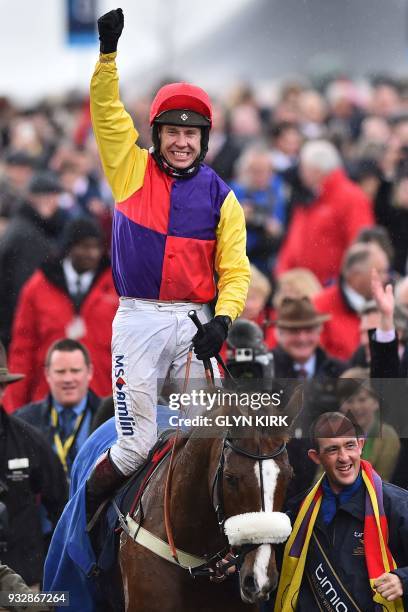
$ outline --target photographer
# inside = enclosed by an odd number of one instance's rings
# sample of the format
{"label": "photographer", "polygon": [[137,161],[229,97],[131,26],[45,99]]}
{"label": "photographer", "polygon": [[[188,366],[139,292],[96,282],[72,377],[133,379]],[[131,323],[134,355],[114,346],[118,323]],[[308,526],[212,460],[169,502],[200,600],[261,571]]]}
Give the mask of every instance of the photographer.
{"label": "photographer", "polygon": [[[304,458],[308,448],[308,441],[303,434],[307,429],[307,420],[314,411],[308,409],[308,405],[323,412],[328,404],[331,408],[335,399],[333,378],[327,378],[323,381],[311,380],[307,385],[303,377],[297,377],[293,371],[282,371],[280,363],[275,360],[275,351],[269,352],[264,342],[261,328],[255,322],[239,318],[232,325],[227,338],[227,366],[235,381],[232,386],[235,390],[235,383],[242,389],[252,389],[261,390],[271,393],[278,392],[281,398],[280,407],[282,411],[300,387],[302,391],[304,407],[293,431],[294,436],[289,442],[287,446],[290,463],[294,470],[294,475],[289,485],[287,496],[291,497],[297,494],[312,482],[315,475],[315,468],[311,462],[305,462]],[[224,385],[229,386],[232,382],[225,378]],[[340,373],[336,370],[336,376]]]}

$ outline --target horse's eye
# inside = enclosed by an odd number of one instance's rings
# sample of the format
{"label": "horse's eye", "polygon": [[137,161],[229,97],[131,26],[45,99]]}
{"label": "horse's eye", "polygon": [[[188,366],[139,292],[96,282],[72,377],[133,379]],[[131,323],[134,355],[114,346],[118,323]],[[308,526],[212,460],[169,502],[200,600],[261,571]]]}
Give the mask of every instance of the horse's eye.
{"label": "horse's eye", "polygon": [[239,478],[238,477],[228,473],[225,473],[224,476],[225,480],[227,484],[233,487],[237,487],[239,482]]}

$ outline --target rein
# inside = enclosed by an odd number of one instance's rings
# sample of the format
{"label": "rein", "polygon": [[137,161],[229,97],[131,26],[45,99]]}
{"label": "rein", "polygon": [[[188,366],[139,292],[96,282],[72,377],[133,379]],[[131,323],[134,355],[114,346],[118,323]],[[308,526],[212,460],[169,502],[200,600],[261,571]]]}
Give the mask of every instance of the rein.
{"label": "rein", "polygon": [[[166,534],[173,559],[179,564],[178,555],[173,536],[170,515],[171,482],[173,470],[173,466],[176,447],[179,439],[180,425],[180,418],[178,422],[175,435],[173,442],[169,464],[166,478],[164,500],[164,519]],[[185,374],[183,386],[183,394],[186,393],[189,379],[193,350],[193,345],[191,342],[187,357]],[[206,380],[209,387],[214,387],[214,374],[211,361],[208,359],[204,361],[204,365]],[[203,335],[204,331],[203,327],[194,309],[188,312],[189,317],[197,327],[199,335]]]}
{"label": "rein", "polygon": [[[179,563],[178,555],[174,540],[171,523],[170,512],[171,483],[173,471],[173,466],[176,447],[179,440],[180,424],[180,419],[178,419],[176,431],[173,441],[169,463],[166,478],[164,497],[164,519],[166,534],[172,556],[176,563]],[[192,358],[193,345],[190,345],[187,358],[185,375],[183,387],[183,393],[186,392],[189,376]]]}
{"label": "rein", "polygon": [[[125,518],[114,501],[113,505],[117,513],[122,530],[135,541],[167,561],[177,564],[180,568],[186,570],[194,578],[199,576],[206,577],[218,582],[225,580],[228,576],[228,571],[231,567],[235,567],[239,570],[243,563],[247,554],[259,547],[259,543],[241,545],[237,547],[228,545],[208,558],[205,556],[201,558],[176,548],[169,521],[173,549],[166,531],[167,542],[147,531],[129,514]],[[227,448],[250,459],[259,461],[262,471],[262,461],[275,458],[284,452],[286,448],[285,442],[275,451],[268,455],[260,455],[252,453],[234,445],[229,437],[225,437],[222,441],[222,451],[212,487],[212,501],[217,517],[221,533],[225,535],[223,530],[225,521],[222,492],[223,472],[225,457],[225,452]],[[263,489],[261,484],[262,505],[264,510]],[[175,437],[173,441],[172,452],[176,448],[174,444]],[[167,505],[167,512],[169,518],[169,509]],[[166,503],[169,504],[169,496]]]}
{"label": "rein", "polygon": [[[259,543],[243,544],[238,547],[231,547],[228,543],[224,548],[208,558],[201,559],[176,548],[172,529],[170,513],[171,485],[174,466],[175,453],[180,444],[180,418],[172,444],[169,463],[166,477],[164,497],[164,520],[167,542],[148,532],[144,529],[129,515],[125,518],[116,507],[122,528],[132,539],[168,561],[176,564],[181,568],[187,570],[193,578],[197,576],[206,576],[215,581],[223,581],[227,576],[228,570],[232,567],[240,568],[247,554],[259,547]],[[259,463],[261,503],[262,511],[265,511],[264,488],[262,467],[263,461],[276,458],[286,450],[286,443],[282,444],[279,448],[269,455],[251,453],[233,444],[227,434],[222,440],[222,447],[219,461],[212,485],[212,502],[216,515],[221,534],[225,537],[224,526],[226,520],[224,507],[223,486],[225,455],[226,448]],[[183,386],[183,394],[187,391],[192,358],[193,345],[191,344],[188,352],[185,375]],[[208,386],[214,386],[214,375],[210,359],[203,363]],[[196,315],[195,311],[190,311],[188,315],[196,325],[200,333],[202,329],[201,324]],[[222,361],[228,376],[232,378]]]}

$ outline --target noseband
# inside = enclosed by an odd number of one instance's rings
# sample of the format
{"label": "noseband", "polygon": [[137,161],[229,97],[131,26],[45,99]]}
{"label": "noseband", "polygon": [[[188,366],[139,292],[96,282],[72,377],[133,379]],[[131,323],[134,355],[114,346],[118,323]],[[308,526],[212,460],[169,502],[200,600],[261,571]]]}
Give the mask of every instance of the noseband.
{"label": "noseband", "polygon": [[[217,468],[212,486],[212,503],[215,510],[220,531],[224,535],[224,526],[226,520],[224,506],[223,486],[225,457],[225,450],[228,448],[238,454],[259,462],[261,497],[261,503],[262,511],[265,511],[265,505],[262,466],[263,461],[276,458],[285,452],[286,448],[285,442],[276,450],[272,454],[264,455],[251,453],[233,444],[230,438],[227,435],[223,440],[222,448]],[[216,570],[216,580],[224,580],[227,576],[227,572],[230,567],[235,567],[239,570],[243,563],[247,554],[259,547],[258,543],[254,544],[245,544],[233,549],[233,554],[230,554],[230,559],[227,564],[225,561],[217,563]],[[204,575],[209,575],[214,576],[213,570],[209,569],[211,562],[215,559],[221,559],[228,549],[227,548],[222,551],[210,559],[208,563],[204,566],[190,570],[191,576]]]}
{"label": "noseband", "polygon": [[218,524],[222,533],[224,533],[224,525],[226,520],[224,506],[223,486],[225,457],[225,450],[228,448],[239,455],[244,456],[252,460],[258,461],[259,465],[261,496],[261,509],[265,512],[265,505],[263,479],[263,471],[262,469],[263,461],[273,459],[283,454],[286,449],[286,444],[285,442],[271,454],[265,455],[251,453],[233,444],[230,438],[227,435],[223,440],[223,444],[218,465],[212,485],[212,503],[216,513]]}
{"label": "noseband", "polygon": [[[222,448],[217,468],[212,485],[212,503],[215,510],[221,534],[225,537],[224,528],[226,520],[224,508],[223,489],[225,454],[227,448],[238,454],[259,462],[262,512],[265,510],[265,506],[262,469],[262,461],[273,459],[285,452],[286,448],[285,442],[271,454],[265,455],[251,453],[235,445],[227,435],[222,441]],[[206,562],[201,565],[193,567],[185,567],[193,578],[197,576],[205,576],[215,581],[224,580],[230,567],[235,567],[239,570],[244,561],[247,554],[258,547],[260,543],[241,543],[236,546],[230,544],[210,557],[206,557]],[[114,503],[123,531],[129,535],[136,541],[135,535],[130,533],[126,520],[117,506]],[[177,556],[172,555],[173,562],[180,564]],[[168,557],[162,555],[152,548],[149,549],[167,559]]]}

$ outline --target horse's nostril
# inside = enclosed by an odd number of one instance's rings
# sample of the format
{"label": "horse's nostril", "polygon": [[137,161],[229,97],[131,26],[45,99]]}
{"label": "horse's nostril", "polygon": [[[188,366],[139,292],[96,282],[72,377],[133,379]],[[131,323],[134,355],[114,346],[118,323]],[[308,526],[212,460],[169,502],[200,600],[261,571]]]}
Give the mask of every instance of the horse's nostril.
{"label": "horse's nostril", "polygon": [[248,593],[253,593],[257,591],[257,583],[254,576],[251,573],[244,578],[243,587]]}

